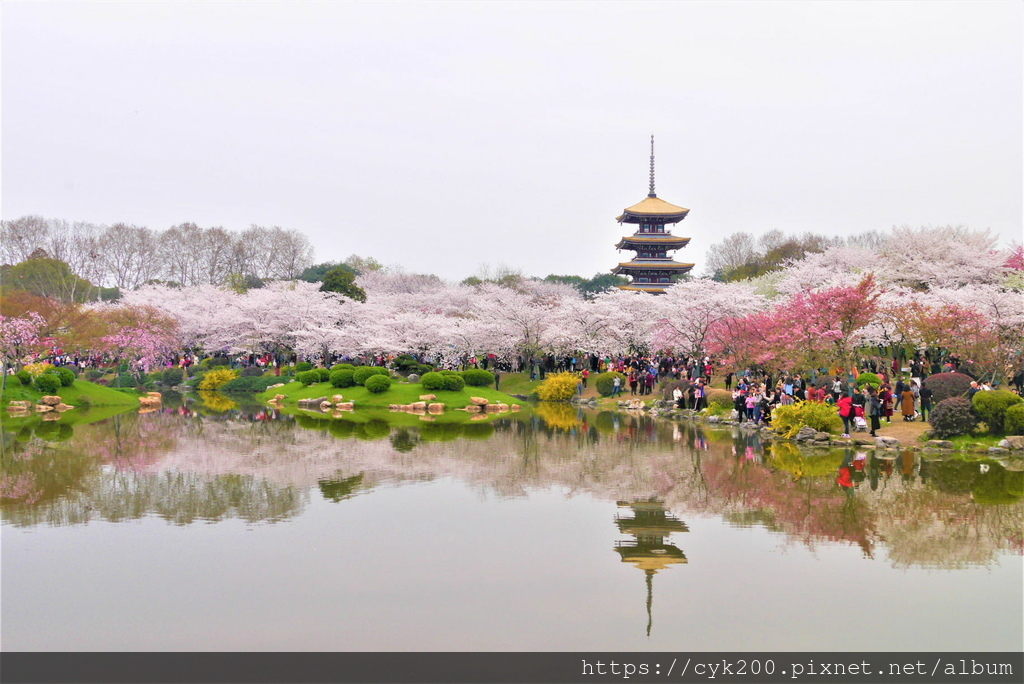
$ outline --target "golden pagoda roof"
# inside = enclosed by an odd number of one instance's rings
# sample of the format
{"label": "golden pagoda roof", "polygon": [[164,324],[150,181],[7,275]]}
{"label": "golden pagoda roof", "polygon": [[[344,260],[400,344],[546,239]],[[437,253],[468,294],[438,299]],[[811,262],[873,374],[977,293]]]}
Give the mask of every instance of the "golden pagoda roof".
{"label": "golden pagoda roof", "polygon": [[640,217],[653,217],[676,218],[682,219],[689,211],[689,209],[674,205],[655,196],[650,195],[642,201],[625,209],[623,215],[616,219],[621,222],[628,215]]}
{"label": "golden pagoda roof", "polygon": [[675,236],[669,233],[660,233],[656,234],[647,234],[622,237],[622,241],[639,242],[655,244],[670,242],[687,242],[692,238],[679,236]]}
{"label": "golden pagoda roof", "polygon": [[658,294],[663,294],[666,288],[672,284],[660,284],[651,283],[647,284],[634,284],[617,286],[620,290],[639,291]]}

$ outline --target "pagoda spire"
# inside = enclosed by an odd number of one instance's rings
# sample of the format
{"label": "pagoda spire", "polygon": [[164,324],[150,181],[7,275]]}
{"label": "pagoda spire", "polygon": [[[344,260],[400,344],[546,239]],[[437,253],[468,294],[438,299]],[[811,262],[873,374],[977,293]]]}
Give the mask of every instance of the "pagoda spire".
{"label": "pagoda spire", "polygon": [[648,197],[656,197],[655,188],[655,164],[654,141],[654,136],[652,133],[651,138],[650,172],[649,192]]}

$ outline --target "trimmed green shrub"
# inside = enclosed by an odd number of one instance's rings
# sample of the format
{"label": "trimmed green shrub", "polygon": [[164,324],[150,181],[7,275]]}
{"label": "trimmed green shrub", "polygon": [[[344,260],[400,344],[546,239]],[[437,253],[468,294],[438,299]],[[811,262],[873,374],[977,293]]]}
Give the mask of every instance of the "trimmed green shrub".
{"label": "trimmed green shrub", "polygon": [[110,384],[115,387],[138,387],[143,384],[142,379],[135,373],[126,372],[121,374]]}
{"label": "trimmed green shrub", "polygon": [[575,373],[567,372],[548,374],[545,380],[537,387],[536,391],[540,399],[544,401],[569,401],[576,395],[578,386],[581,380]]}
{"label": "trimmed green shrub", "polygon": [[734,401],[731,392],[723,389],[713,388],[706,388],[706,400],[709,407],[714,406],[727,409],[731,412],[734,408]]}
{"label": "trimmed green shrub", "polygon": [[595,386],[599,394],[603,396],[610,396],[613,391],[613,379],[617,376],[620,378],[621,388],[627,388],[627,377],[621,373],[615,372],[605,372],[596,376],[595,381]]}
{"label": "trimmed green shrub", "polygon": [[393,362],[395,368],[399,373],[406,374],[411,372],[415,372],[416,367],[420,365],[418,360],[408,354],[401,354],[395,358]]}
{"label": "trimmed green shrub", "polygon": [[772,412],[771,426],[775,432],[787,438],[793,438],[805,425],[821,432],[838,432],[844,426],[835,406],[825,403],[799,401],[793,404],[776,406]]}
{"label": "trimmed green shrub", "polygon": [[381,393],[390,389],[391,385],[391,378],[386,375],[376,374],[366,378],[364,385],[369,392],[374,393]]}
{"label": "trimmed green shrub", "polygon": [[36,378],[34,383],[37,390],[47,395],[52,395],[61,387],[61,381],[60,377],[53,373],[44,373]]}
{"label": "trimmed green shrub", "polygon": [[241,369],[241,377],[261,377],[264,373],[264,369],[258,366],[249,366]]}
{"label": "trimmed green shrub", "polygon": [[244,376],[243,375],[228,382],[219,388],[221,392],[246,392],[257,393],[265,391],[270,385],[279,383],[279,378],[271,376],[267,377]]}
{"label": "trimmed green shrub", "polygon": [[61,385],[65,387],[71,386],[76,378],[75,373],[70,368],[61,366],[55,369],[53,373],[59,377]]}
{"label": "trimmed green shrub", "polygon": [[90,369],[85,372],[85,376],[86,380],[90,381],[94,381],[103,376],[104,375],[103,371],[96,369]]}
{"label": "trimmed green shrub", "polygon": [[429,390],[441,390],[445,388],[445,376],[438,372],[429,372],[422,375],[420,382],[423,388]]}
{"label": "trimmed green shrub", "polygon": [[464,389],[466,385],[465,381],[460,374],[453,373],[451,374],[444,374],[444,385],[443,389],[447,391],[460,391]]}
{"label": "trimmed green shrub", "polygon": [[355,366],[351,364],[347,363],[342,363],[340,364],[336,364],[330,367],[330,371],[347,370],[354,370]]}
{"label": "trimmed green shrub", "polygon": [[1024,403],[1018,403],[1007,408],[1004,417],[1004,429],[1006,434],[1015,435],[1024,435]]}
{"label": "trimmed green shrub", "polygon": [[972,377],[959,373],[940,373],[928,377],[925,381],[926,386],[933,392],[932,402],[937,405],[941,401],[948,398],[955,397],[964,396],[969,389],[972,381]]}
{"label": "trimmed green shrub", "polygon": [[420,375],[434,371],[434,366],[427,364],[420,364],[416,367],[414,372]]}
{"label": "trimmed green shrub", "polygon": [[881,386],[881,379],[877,374],[869,372],[864,372],[859,374],[856,380],[856,386],[858,389],[862,389],[866,386],[871,386],[877,389]]}
{"label": "trimmed green shrub", "polygon": [[383,367],[373,366],[362,366],[355,369],[353,373],[353,378],[356,385],[365,385],[366,380],[371,376],[378,375],[389,376],[389,373],[387,369]]}
{"label": "trimmed green shrub", "polygon": [[27,387],[32,385],[33,379],[32,375],[28,371],[24,370],[21,370],[16,373],[16,376],[22,386],[26,386]]}
{"label": "trimmed green shrub", "polygon": [[208,367],[212,368],[220,366],[230,366],[230,360],[226,357],[210,357],[207,362]]}
{"label": "trimmed green shrub", "polygon": [[312,370],[297,372],[295,377],[297,381],[307,386],[319,382],[319,373]]}
{"label": "trimmed green shrub", "polygon": [[312,368],[312,372],[316,373],[318,377],[318,382],[328,382],[330,378],[330,370],[326,368]]}
{"label": "trimmed green shrub", "polygon": [[173,386],[180,385],[183,379],[183,371],[179,368],[167,368],[162,372],[161,379],[164,385]]}
{"label": "trimmed green shrub", "polygon": [[351,369],[340,369],[331,371],[329,378],[330,383],[337,388],[345,388],[353,386],[355,384],[354,377],[354,371]]}
{"label": "trimmed green shrub", "polygon": [[481,369],[470,369],[463,372],[462,375],[466,385],[477,387],[487,387],[494,383],[494,375],[489,371]]}
{"label": "trimmed green shrub", "polygon": [[298,362],[295,367],[296,373],[302,372],[309,371],[313,369],[312,363],[303,361],[304,362]]}
{"label": "trimmed green shrub", "polygon": [[1004,426],[1005,414],[1008,408],[1017,404],[1024,403],[1024,399],[1008,390],[994,390],[992,391],[980,391],[975,394],[972,401],[973,409],[981,420],[986,423],[991,434],[1004,434]]}
{"label": "trimmed green shrub", "polygon": [[932,433],[934,437],[941,439],[964,435],[974,431],[977,426],[978,418],[970,402],[965,397],[951,397],[941,401],[937,404],[929,417],[929,421],[932,427]]}

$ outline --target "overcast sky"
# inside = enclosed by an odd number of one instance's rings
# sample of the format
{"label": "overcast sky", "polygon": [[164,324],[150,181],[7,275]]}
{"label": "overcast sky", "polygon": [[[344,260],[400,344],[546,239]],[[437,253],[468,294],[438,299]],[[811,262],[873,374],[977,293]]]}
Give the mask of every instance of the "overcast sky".
{"label": "overcast sky", "polygon": [[625,230],[613,219],[647,194],[649,135],[657,135],[657,196],[692,210],[673,232],[694,238],[675,258],[701,264],[706,248],[734,231],[813,231],[841,236],[894,225],[957,224],[994,231],[1005,245],[1022,238],[1022,2],[536,2],[530,3],[238,2],[38,3],[6,0],[2,9],[2,218],[29,214],[99,223],[126,222],[161,229],[186,221],[238,230],[256,224],[297,229],[310,236],[319,262],[357,254],[458,280],[487,263],[520,269],[528,275],[595,274],[629,257],[613,248]]}

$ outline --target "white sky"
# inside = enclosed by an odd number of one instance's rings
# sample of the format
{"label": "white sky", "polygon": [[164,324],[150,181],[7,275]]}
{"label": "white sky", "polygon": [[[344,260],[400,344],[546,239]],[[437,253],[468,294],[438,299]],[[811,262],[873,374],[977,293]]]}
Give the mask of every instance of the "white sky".
{"label": "white sky", "polygon": [[102,223],[121,221],[162,229],[186,221],[241,230],[254,223],[302,230],[314,243],[318,262],[357,254],[459,280],[485,263],[521,269],[528,275],[567,274],[590,276],[630,256],[612,248],[624,231],[613,218],[646,195],[649,134],[657,135],[657,195],[692,212],[673,232],[694,238],[675,258],[701,264],[706,247],[735,231],[808,231],[843,235],[900,224],[960,224],[997,233],[1004,245],[1022,238],[1022,2],[695,2],[447,3],[241,2],[37,3],[6,0],[2,7],[2,218],[29,214]]}

